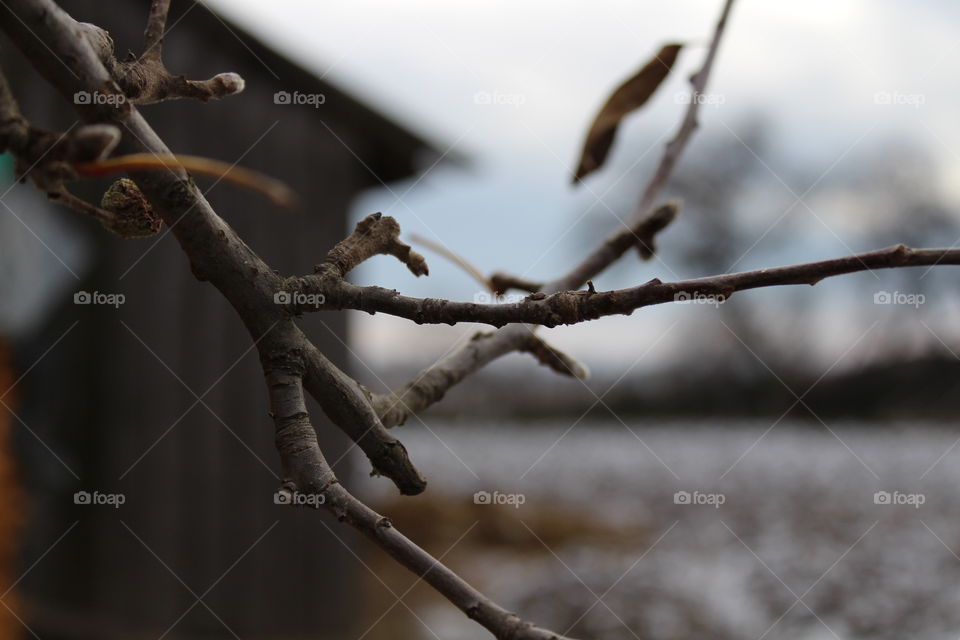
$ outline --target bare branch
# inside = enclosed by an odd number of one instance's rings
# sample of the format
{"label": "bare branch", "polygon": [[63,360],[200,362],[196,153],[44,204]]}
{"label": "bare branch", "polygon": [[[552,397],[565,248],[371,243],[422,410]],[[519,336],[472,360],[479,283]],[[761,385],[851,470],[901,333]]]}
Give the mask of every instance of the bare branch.
{"label": "bare branch", "polygon": [[404,424],[409,418],[442,399],[447,391],[466,377],[500,357],[512,352],[527,352],[532,354],[544,364],[564,375],[585,378],[590,374],[587,368],[564,354],[544,343],[534,334],[525,327],[510,327],[516,331],[491,333],[477,332],[466,345],[421,372],[409,383],[399,390],[383,394],[370,394],[371,403],[384,426],[388,428]]}
{"label": "bare branch", "polygon": [[[647,239],[636,231],[650,220],[667,214],[658,210],[647,214],[666,182],[687,142],[696,128],[699,100],[691,100],[679,131],[665,149],[657,169],[648,183],[633,216],[636,221],[629,229],[620,230],[612,235],[583,261],[566,274],[543,286],[542,290],[550,294],[577,289],[602,272],[625,253],[631,245],[625,241],[641,239],[651,251],[656,231]],[[457,363],[458,369],[448,368],[444,370],[450,383],[443,386],[433,385],[433,397],[439,400],[448,389],[489,362],[509,352],[528,330],[522,327],[512,326],[497,331],[492,335],[466,347],[444,359],[449,364]],[[704,93],[734,0],[724,0],[724,4],[703,64],[693,79],[695,93]],[[480,365],[470,356],[475,349],[492,356]],[[643,244],[638,244],[643,256]],[[423,410],[429,403],[416,410]]]}
{"label": "bare branch", "polygon": [[[534,323],[548,325],[576,322],[674,300],[681,295],[726,297],[738,290],[788,284],[813,284],[826,277],[871,269],[940,264],[960,264],[960,250],[892,248],[833,260],[670,283],[656,281],[620,291],[571,291],[584,283],[563,286],[580,277],[588,281],[639,241],[640,250],[652,253],[654,236],[671,221],[676,211],[643,217],[629,232],[630,243],[614,242],[602,248],[566,278],[545,285],[545,291],[514,305],[481,305],[404,297],[382,288],[354,286],[343,279],[354,267],[377,253],[397,256],[416,275],[426,274],[426,261],[398,239],[400,229],[392,219],[372,215],[360,223],[353,235],[333,249],[314,275],[282,281],[214,212],[180,167],[165,172],[142,172],[133,177],[146,200],[171,227],[198,279],[210,281],[230,302],[258,342],[284,473],[284,490],[322,495],[322,506],[343,522],[347,522],[502,640],[564,640],[555,633],[537,628],[499,607],[397,531],[388,520],[362,504],[339,484],[317,443],[304,398],[305,386],[327,413],[366,452],[377,472],[390,476],[404,494],[423,491],[424,482],[410,462],[402,445],[386,433],[385,428],[437,400],[458,380],[510,350],[529,351],[551,367],[579,375],[577,363],[533,337],[528,327],[516,326],[495,334],[477,335],[468,347],[446,358],[397,395],[368,398],[360,386],[332,364],[297,329],[289,315],[302,309],[274,304],[274,294],[290,287],[327,296],[325,308],[350,308],[391,313],[422,322]],[[186,95],[182,89],[163,87],[119,73],[111,49],[107,62],[90,47],[90,27],[80,27],[50,0],[7,0],[0,12],[0,24],[44,76],[67,97],[77,91],[105,91],[117,96],[124,83],[140,103]],[[77,105],[86,120],[120,123],[130,134],[119,143],[127,152],[170,153],[132,105],[121,106]],[[0,141],[4,146],[25,145],[30,138],[30,126],[2,101],[4,90],[0,89]],[[154,0],[144,40],[159,50],[168,2]],[[727,0],[706,62],[693,83],[703,89],[732,0]],[[668,175],[689,134],[681,127],[679,147],[669,145],[662,165]],[[647,189],[655,195],[663,181],[658,172]],[[643,216],[654,200],[653,196],[638,208]]]}
{"label": "bare branch", "polygon": [[[168,223],[189,258],[195,275],[202,280],[209,280],[231,301],[254,337],[262,336],[278,323],[290,321],[287,312],[274,302],[274,293],[280,290],[282,281],[235,233],[214,211],[181,169],[174,165],[167,170],[135,174],[137,189],[156,213]],[[84,40],[76,36],[74,22],[54,4],[44,0],[51,8],[43,17],[51,23],[44,26],[51,31],[49,42],[68,49],[59,57],[79,61],[75,71],[64,67],[28,29],[23,29],[19,20],[11,18],[4,21],[4,27],[58,89],[68,96],[79,90],[88,90],[90,86],[109,87],[107,73]],[[370,459],[376,472],[393,480],[403,494],[418,493],[426,484],[407,458],[405,449],[382,429],[376,430],[376,415],[368,408],[365,423],[356,415],[342,411],[330,418],[354,439]],[[167,158],[171,153],[132,106],[121,109],[90,102],[75,104],[89,119],[115,121],[132,134],[120,140],[120,148]],[[136,207],[135,194],[126,189],[108,198],[108,204],[122,208],[128,206]],[[118,214],[110,220],[111,228],[125,225],[128,221]],[[301,343],[300,350],[306,350],[306,339],[289,323]],[[26,3],[22,16],[35,9],[34,5]],[[332,405],[321,401],[321,406],[329,410]],[[91,125],[87,128],[108,126]]]}
{"label": "bare branch", "polygon": [[475,334],[467,344],[420,373],[409,383],[399,390],[384,395],[373,394],[371,401],[384,426],[388,428],[404,424],[409,417],[440,401],[448,390],[469,375],[477,371],[499,357],[521,349],[525,344],[528,331],[516,332],[504,340],[504,332]]}
{"label": "bare branch", "polygon": [[300,279],[304,292],[322,292],[327,299],[321,309],[355,309],[372,313],[381,312],[409,319],[419,324],[455,324],[459,322],[478,322],[500,327],[510,323],[527,323],[551,327],[578,323],[613,314],[629,314],[641,307],[689,299],[699,296],[719,297],[723,301],[737,291],[778,285],[815,284],[824,278],[867,270],[941,264],[960,264],[960,249],[911,249],[901,244],[890,248],[829,260],[665,283],[657,279],[636,287],[602,292],[593,290],[561,292],[549,295],[537,292],[516,303],[490,305],[404,296],[395,291],[377,287],[361,287],[340,281]]}
{"label": "bare branch", "polygon": [[647,184],[632,217],[638,221],[628,229],[622,229],[611,236],[572,271],[545,288],[549,292],[576,289],[603,271],[623,255],[630,245],[630,240],[635,240],[641,257],[648,259],[655,254],[654,238],[656,234],[672,222],[678,209],[673,210],[672,215],[661,207],[649,212],[673,170],[679,158],[698,126],[698,115],[701,101],[696,98],[705,91],[727,23],[734,0],[724,0],[724,5],[714,30],[707,54],[701,67],[691,78],[692,96],[678,131],[666,146],[656,169]]}
{"label": "bare branch", "polygon": [[[134,175],[138,185],[158,214],[167,222],[178,221],[171,229],[189,259],[197,278],[210,281],[231,302],[252,335],[263,339],[257,343],[268,387],[285,477],[294,490],[317,492],[324,496],[324,506],[339,519],[353,526],[501,640],[564,640],[557,634],[536,627],[499,607],[393,528],[389,520],[370,510],[341,487],[322,455],[303,400],[303,377],[320,402],[332,395],[343,395],[342,414],[330,410],[339,425],[371,410],[357,384],[326,362],[291,321],[285,308],[274,303],[274,296],[283,283],[213,210],[182,170],[172,169],[168,172],[151,172]],[[78,31],[77,24],[50,0],[9,0],[0,11],[0,25],[47,79],[67,97],[77,91],[109,86],[109,76]],[[120,110],[89,104],[77,106],[88,120],[119,122],[130,134],[119,143],[128,152],[170,153],[134,108]],[[388,442],[377,431],[376,417],[358,421],[361,427],[370,426],[374,437],[357,437],[362,448],[368,441],[378,445]],[[394,446],[378,447],[404,459],[405,451],[393,438]],[[388,244],[389,253],[400,251],[395,245]],[[70,69],[61,65],[61,59],[71,61]],[[405,468],[402,463],[390,473]]]}
{"label": "bare branch", "polygon": [[270,400],[271,414],[275,427],[275,443],[282,463],[284,485],[302,493],[322,494],[330,486],[338,481],[321,452],[314,429],[310,422],[303,394],[302,382],[303,366],[299,359],[288,350],[261,349],[261,357]]}
{"label": "bare branch", "polygon": [[545,286],[544,290],[553,292],[576,289],[582,286],[589,280],[597,276],[622,256],[632,247],[636,246],[641,256],[645,259],[653,256],[656,250],[655,240],[658,233],[667,227],[676,217],[679,210],[679,201],[670,201],[656,208],[648,215],[644,216],[632,227],[620,230],[611,235],[572,270],[557,280]]}
{"label": "bare branch", "polygon": [[[387,432],[360,386],[350,377],[335,366],[312,345],[304,339],[305,385],[308,391],[320,404],[326,415],[346,433],[367,456],[373,466],[372,474],[385,476],[392,480],[403,495],[417,495],[425,490],[427,482],[410,461],[406,448],[395,438]],[[289,330],[300,332],[294,327]]]}
{"label": "bare branch", "polygon": [[451,570],[400,533],[387,518],[375,512],[355,498],[341,486],[324,458],[316,441],[315,431],[310,424],[296,361],[281,359],[265,361],[264,368],[271,399],[271,408],[276,430],[277,448],[281,455],[284,473],[283,491],[292,494],[298,492],[322,497],[311,502],[331,512],[338,520],[348,523],[362,533],[397,561],[433,587],[468,616],[486,628],[499,640],[566,640],[558,634],[536,627],[504,609],[483,595]]}
{"label": "bare branch", "polygon": [[659,164],[645,190],[636,209],[638,215],[645,215],[653,205],[659,193],[664,186],[676,163],[698,125],[698,113],[701,101],[697,98],[705,91],[734,0],[726,0],[715,28],[703,65],[691,78],[692,96],[680,127],[674,137],[667,145]]}

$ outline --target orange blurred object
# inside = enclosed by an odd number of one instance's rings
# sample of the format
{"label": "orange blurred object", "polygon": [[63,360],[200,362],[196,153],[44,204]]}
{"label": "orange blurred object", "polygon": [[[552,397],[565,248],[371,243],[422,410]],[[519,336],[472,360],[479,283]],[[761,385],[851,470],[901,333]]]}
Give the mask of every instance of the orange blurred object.
{"label": "orange blurred object", "polygon": [[[13,416],[11,411],[15,409],[16,395],[10,391],[15,379],[11,351],[6,340],[0,337],[0,397],[7,408],[0,406],[0,586],[0,594],[17,580],[19,535],[22,518],[20,509],[21,493],[17,478],[12,450],[12,432]],[[27,633],[17,618],[19,605],[15,589],[0,599],[0,639],[6,640],[23,637]]]}

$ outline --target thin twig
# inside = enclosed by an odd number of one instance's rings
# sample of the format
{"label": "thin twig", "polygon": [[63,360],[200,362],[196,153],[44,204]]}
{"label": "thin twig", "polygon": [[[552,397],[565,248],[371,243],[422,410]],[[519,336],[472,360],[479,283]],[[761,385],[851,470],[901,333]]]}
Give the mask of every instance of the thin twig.
{"label": "thin twig", "polygon": [[171,0],[152,0],[144,33],[144,51],[141,58],[159,60],[162,56],[162,46]]}
{"label": "thin twig", "polygon": [[481,271],[464,258],[444,246],[418,234],[412,233],[409,234],[410,240],[416,244],[421,245],[442,256],[459,267],[469,275],[479,284],[489,291],[494,291],[494,287],[490,279],[483,275]]}
{"label": "thin twig", "polygon": [[692,95],[680,127],[675,135],[667,145],[658,166],[646,187],[636,208],[636,217],[647,215],[654,203],[659,193],[665,185],[676,163],[698,125],[698,114],[701,101],[698,99],[705,91],[731,10],[734,0],[726,0],[717,23],[703,65],[691,78]]}

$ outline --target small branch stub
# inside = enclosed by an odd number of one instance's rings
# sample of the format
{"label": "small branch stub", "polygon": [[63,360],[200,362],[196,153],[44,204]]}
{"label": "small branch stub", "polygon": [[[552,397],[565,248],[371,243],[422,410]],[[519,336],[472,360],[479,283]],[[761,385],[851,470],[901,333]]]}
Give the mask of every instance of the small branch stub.
{"label": "small branch stub", "polygon": [[343,278],[360,264],[375,255],[392,255],[402,262],[415,276],[428,275],[429,271],[425,258],[399,239],[400,227],[395,219],[377,212],[366,217],[357,224],[353,233],[334,247],[328,254],[322,264],[318,265],[317,272],[336,276]]}

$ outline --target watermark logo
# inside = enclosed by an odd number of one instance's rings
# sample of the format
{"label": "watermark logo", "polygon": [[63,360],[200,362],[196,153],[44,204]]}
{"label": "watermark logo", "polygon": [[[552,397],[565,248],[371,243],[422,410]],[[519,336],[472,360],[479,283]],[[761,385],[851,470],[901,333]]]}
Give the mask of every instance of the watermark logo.
{"label": "watermark logo", "polygon": [[904,105],[911,106],[918,109],[927,102],[925,94],[914,93],[910,94],[897,92],[880,91],[874,94],[874,103],[878,105]]}
{"label": "watermark logo", "polygon": [[498,491],[489,492],[485,491],[479,491],[473,494],[473,500],[474,504],[483,505],[508,505],[518,509],[526,500],[525,494],[520,494],[502,493]]}
{"label": "watermark logo", "polygon": [[309,293],[281,291],[274,294],[274,303],[278,305],[296,305],[302,307],[311,306],[317,308],[321,306],[325,303],[325,295],[318,293]]}
{"label": "watermark logo", "polygon": [[725,95],[717,93],[698,93],[678,92],[675,96],[675,103],[685,105],[692,103],[699,105],[711,106],[717,108],[726,103]]}
{"label": "watermark logo", "polygon": [[527,102],[525,94],[517,93],[505,93],[495,89],[493,92],[485,91],[479,91],[474,94],[473,100],[476,105],[490,105],[511,106],[518,108]]}
{"label": "watermark logo", "polygon": [[891,492],[883,491],[878,491],[874,493],[873,502],[877,505],[905,505],[912,506],[917,509],[926,502],[925,494],[919,493],[902,493],[898,491]]}
{"label": "watermark logo", "polygon": [[75,305],[105,305],[117,308],[125,303],[125,295],[121,293],[104,293],[96,291],[92,292],[83,291],[79,291],[74,294],[73,300]]}
{"label": "watermark logo", "polygon": [[314,508],[318,508],[325,503],[325,495],[321,493],[302,493],[298,491],[291,491],[287,489],[281,489],[274,493],[273,500],[276,505],[304,506]]}
{"label": "watermark logo", "polygon": [[892,292],[882,291],[878,291],[873,295],[874,304],[879,305],[904,305],[913,306],[916,308],[925,303],[925,295],[918,293],[905,293],[897,291]]}
{"label": "watermark logo", "polygon": [[304,93],[297,91],[292,92],[284,91],[276,91],[273,98],[275,104],[280,105],[306,105],[318,108],[325,103],[325,95],[321,93]]}
{"label": "watermark logo", "polygon": [[90,492],[83,490],[74,493],[73,500],[75,505],[93,506],[110,506],[118,508],[125,503],[126,499],[125,495],[121,493],[102,493],[98,491]]}
{"label": "watermark logo", "polygon": [[679,304],[708,304],[717,307],[725,302],[727,298],[723,294],[705,293],[695,291],[691,292],[682,291],[675,294],[674,301]]}
{"label": "watermark logo", "polygon": [[717,509],[726,502],[726,498],[725,494],[719,493],[705,493],[698,491],[690,492],[681,490],[674,493],[673,498],[674,504],[681,505],[703,505],[712,506]]}
{"label": "watermark logo", "polygon": [[496,294],[485,291],[481,291],[474,294],[473,302],[477,304],[514,304],[523,301],[526,296],[518,293]]}
{"label": "watermark logo", "polygon": [[103,93],[96,91],[92,92],[82,91],[74,92],[73,100],[76,105],[107,105],[117,107],[126,102],[126,96],[121,94]]}

